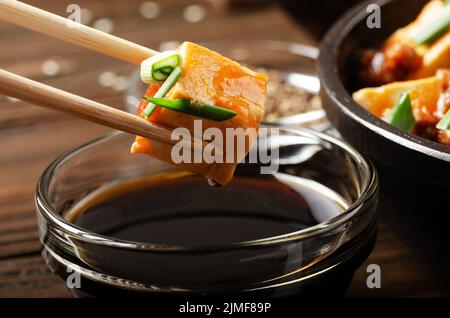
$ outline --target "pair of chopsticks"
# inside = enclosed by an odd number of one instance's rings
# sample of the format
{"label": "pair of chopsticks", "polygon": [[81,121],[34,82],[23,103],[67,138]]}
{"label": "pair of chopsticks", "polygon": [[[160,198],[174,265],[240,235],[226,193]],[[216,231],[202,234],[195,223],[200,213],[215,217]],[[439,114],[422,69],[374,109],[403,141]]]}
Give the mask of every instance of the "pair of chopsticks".
{"label": "pair of chopsticks", "polygon": [[[67,113],[96,123],[158,141],[171,144],[175,143],[171,138],[171,129],[155,125],[139,117],[117,109],[23,77],[0,69],[0,93],[26,101],[36,105]],[[139,64],[145,59],[158,53],[153,50],[123,39],[100,31],[26,4],[12,0],[0,0],[0,20],[78,45],[119,59],[130,63]]]}

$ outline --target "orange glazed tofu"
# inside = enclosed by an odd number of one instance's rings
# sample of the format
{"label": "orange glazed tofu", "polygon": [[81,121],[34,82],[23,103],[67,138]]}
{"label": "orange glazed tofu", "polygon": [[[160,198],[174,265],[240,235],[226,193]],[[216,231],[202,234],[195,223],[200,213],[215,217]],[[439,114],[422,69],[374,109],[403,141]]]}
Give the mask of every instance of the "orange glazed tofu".
{"label": "orange glazed tofu", "polygon": [[[188,129],[193,137],[195,120],[201,120],[202,130],[212,127],[220,129],[225,137],[227,128],[241,128],[245,130],[251,128],[257,130],[263,117],[267,83],[267,76],[253,71],[217,53],[199,45],[189,42],[184,42],[176,51],[181,57],[182,73],[178,80],[165,97],[169,99],[186,99],[231,110],[237,113],[235,117],[222,121],[217,121],[206,119],[160,107],[157,107],[148,120],[156,124],[167,126],[171,128],[183,127]],[[218,183],[224,185],[231,181],[237,164],[248,151],[256,138],[255,134],[245,145],[243,155],[235,158],[233,162],[217,163],[207,163],[203,161],[199,163],[177,163],[180,168],[198,173],[212,179]],[[137,136],[131,148],[131,153],[144,153],[168,163],[175,164],[171,156],[173,145],[166,144]],[[161,84],[151,84],[145,97],[152,97]],[[147,101],[143,100],[138,109],[139,116],[147,105]],[[224,142],[223,153],[225,154],[225,140]]]}

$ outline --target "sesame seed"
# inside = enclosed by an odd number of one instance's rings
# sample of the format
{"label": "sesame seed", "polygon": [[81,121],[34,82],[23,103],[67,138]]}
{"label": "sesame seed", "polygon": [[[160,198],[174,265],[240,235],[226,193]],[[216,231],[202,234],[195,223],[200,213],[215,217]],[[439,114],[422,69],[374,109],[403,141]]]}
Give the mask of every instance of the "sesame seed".
{"label": "sesame seed", "polygon": [[153,19],[159,16],[161,11],[160,6],[158,3],[151,1],[146,1],[141,4],[139,8],[139,12],[141,16],[142,17],[146,19]]}
{"label": "sesame seed", "polygon": [[111,19],[107,18],[102,18],[97,20],[93,23],[93,27],[98,30],[102,31],[106,33],[110,33],[113,31],[114,27],[114,23]]}
{"label": "sesame seed", "polygon": [[166,42],[162,42],[159,46],[159,51],[163,52],[164,51],[173,50],[177,48],[181,43],[178,41],[164,41]]}
{"label": "sesame seed", "polygon": [[202,21],[206,16],[206,10],[203,6],[199,5],[190,5],[185,8],[183,12],[183,17],[187,22],[192,23],[196,23]]}
{"label": "sesame seed", "polygon": [[128,78],[129,77],[123,76],[117,76],[113,85],[113,89],[116,91],[122,91],[128,88],[129,83]]}
{"label": "sesame seed", "polygon": [[98,78],[98,83],[103,87],[109,87],[114,85],[116,79],[116,75],[115,73],[110,71],[106,71],[106,72],[101,73]]}
{"label": "sesame seed", "polygon": [[80,22],[85,25],[87,25],[92,21],[93,17],[93,15],[92,11],[86,8],[82,8],[80,12],[81,21]]}
{"label": "sesame seed", "polygon": [[61,69],[60,65],[57,61],[53,60],[47,60],[43,62],[41,66],[41,70],[44,75],[51,76],[55,76],[59,74]]}

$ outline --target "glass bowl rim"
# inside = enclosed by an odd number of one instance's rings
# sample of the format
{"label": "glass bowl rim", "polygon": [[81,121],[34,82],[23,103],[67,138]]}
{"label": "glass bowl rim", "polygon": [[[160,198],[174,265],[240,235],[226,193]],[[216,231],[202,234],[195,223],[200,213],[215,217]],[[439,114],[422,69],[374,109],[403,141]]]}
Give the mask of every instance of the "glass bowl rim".
{"label": "glass bowl rim", "polygon": [[277,245],[302,240],[334,230],[356,215],[364,204],[371,201],[378,190],[378,175],[374,165],[360,154],[351,146],[345,142],[332,136],[306,128],[264,123],[265,126],[277,127],[283,130],[310,138],[319,139],[330,143],[351,155],[355,162],[363,168],[363,180],[359,197],[346,209],[335,217],[305,229],[260,239],[239,242],[223,245],[208,245],[197,247],[179,245],[146,243],[112,238],[86,230],[66,220],[58,214],[49,202],[47,187],[55,171],[59,166],[84,150],[97,144],[125,134],[121,132],[112,132],[87,142],[57,157],[44,171],[39,179],[36,187],[35,202],[38,212],[49,222],[56,226],[66,234],[79,240],[111,247],[126,249],[165,252],[201,252],[227,250],[250,247]]}

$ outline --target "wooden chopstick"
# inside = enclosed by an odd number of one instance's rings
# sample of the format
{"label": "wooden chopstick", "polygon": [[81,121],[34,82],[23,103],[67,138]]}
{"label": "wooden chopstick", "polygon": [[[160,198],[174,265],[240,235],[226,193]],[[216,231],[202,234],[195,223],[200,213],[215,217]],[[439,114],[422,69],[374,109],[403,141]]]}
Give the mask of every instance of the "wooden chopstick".
{"label": "wooden chopstick", "polygon": [[135,64],[139,64],[145,59],[158,53],[158,52],[140,45],[70,20],[21,2],[13,0],[0,0],[0,20],[25,28],[90,49],[115,58]]}
{"label": "wooden chopstick", "polygon": [[164,127],[155,125],[137,116],[128,113],[76,95],[26,78],[0,69],[0,93],[10,96],[18,98],[36,105],[41,106],[73,115],[106,126],[166,143],[175,144],[171,139],[171,130]]}
{"label": "wooden chopstick", "polygon": [[[41,106],[63,112],[103,125],[168,144],[175,144],[180,143],[195,151],[202,151],[208,143],[190,136],[177,141],[171,138],[171,129],[153,124],[139,117],[102,104],[64,91],[20,76],[0,69],[0,93],[17,98]],[[158,53],[158,52],[140,45],[83,25],[59,16],[23,3],[18,1],[10,0],[0,0],[0,19],[25,28],[50,36],[114,57],[135,64],[139,64],[145,59]],[[222,149],[216,149],[218,153],[222,153]],[[76,25],[76,27],[69,27],[69,25]]]}

